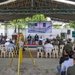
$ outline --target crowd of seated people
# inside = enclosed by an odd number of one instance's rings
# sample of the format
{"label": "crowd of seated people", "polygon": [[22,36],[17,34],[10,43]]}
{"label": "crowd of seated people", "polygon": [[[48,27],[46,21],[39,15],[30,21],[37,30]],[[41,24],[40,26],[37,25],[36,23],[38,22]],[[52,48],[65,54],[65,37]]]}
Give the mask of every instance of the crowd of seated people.
{"label": "crowd of seated people", "polygon": [[[70,39],[66,42],[68,43],[65,43],[65,41],[62,41],[64,40],[60,38],[58,34],[55,39],[54,37],[53,39],[53,36],[51,34],[50,37],[46,38],[45,38],[41,36],[41,38],[37,33],[36,35],[32,37],[31,34],[29,34],[26,39],[26,42],[25,42],[21,40],[18,41],[18,44],[19,48],[25,46],[23,45],[27,43],[28,44],[34,44],[38,46],[36,47],[41,46],[39,43],[40,40],[42,42],[43,50],[48,53],[45,48],[45,46],[50,45],[49,48],[51,45],[52,48],[51,53],[54,49],[55,52],[54,47],[57,46],[58,48],[57,52],[60,53],[60,51],[61,47],[59,46],[64,45],[63,50],[65,50],[67,48],[72,49],[73,44],[72,43]],[[4,44],[5,46],[9,46],[9,44],[13,44],[15,45],[14,39],[13,41],[12,39],[10,43],[8,38],[7,40],[6,38],[6,41],[3,37],[0,42],[0,44]],[[12,46],[14,45],[10,45]],[[63,51],[62,50],[62,52],[63,52]]]}
{"label": "crowd of seated people", "polygon": [[[55,39],[54,37],[53,39],[53,36],[51,34],[50,37],[46,38],[42,36],[40,38],[38,34],[34,35],[36,36],[31,36],[31,34],[29,34],[26,40],[27,40],[27,44],[34,44],[38,45],[38,43],[41,39],[43,47],[44,51],[45,50],[44,46],[47,42],[47,38],[49,41],[49,43],[53,45],[53,49],[56,45],[58,48],[56,49],[59,49],[55,52],[59,54],[57,57],[59,56],[63,56],[62,55],[63,50],[67,48],[72,49],[73,49],[73,42],[72,44],[71,39],[66,39],[64,42],[63,38],[62,40],[58,34]],[[60,48],[63,47],[62,49]]]}
{"label": "crowd of seated people", "polygon": [[[55,38],[54,39],[51,35],[51,38],[48,38],[44,39],[44,43],[42,37],[40,40],[40,38],[37,34],[32,38],[33,37],[29,34],[26,40],[27,40],[27,44],[36,44],[37,46],[37,51],[40,52],[38,51],[46,53],[46,57],[48,57],[49,54],[50,58],[52,56],[50,56],[53,51],[55,46],[58,46],[58,54],[60,51],[61,47],[59,46],[64,45],[62,52],[62,56],[60,57],[59,66],[57,66],[57,68],[59,71],[60,75],[67,75],[65,74],[70,75],[75,75],[74,68],[75,70],[75,55],[74,51],[75,53],[73,46],[72,48],[73,44],[71,41],[71,39],[67,39],[66,41],[62,41],[64,40],[62,39],[58,36]],[[5,40],[3,37],[0,42],[0,46],[2,43],[4,46],[13,47],[14,49],[15,46],[15,42],[14,44],[13,40],[7,39]],[[24,41],[20,40],[18,42],[19,47],[23,47],[24,43]]]}
{"label": "crowd of seated people", "polygon": [[[9,58],[11,55],[13,56],[14,53],[15,43],[12,42],[13,41],[7,38],[7,39],[2,38],[2,40],[0,41],[0,53],[1,53],[1,57],[6,57],[8,53],[9,54]],[[10,54],[12,54],[10,55]]]}

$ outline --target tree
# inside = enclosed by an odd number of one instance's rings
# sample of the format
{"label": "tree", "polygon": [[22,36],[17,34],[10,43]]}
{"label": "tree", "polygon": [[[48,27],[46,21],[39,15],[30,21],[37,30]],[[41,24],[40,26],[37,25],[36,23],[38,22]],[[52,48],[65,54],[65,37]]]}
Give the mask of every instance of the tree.
{"label": "tree", "polygon": [[17,28],[17,20],[15,18],[13,21],[9,21],[10,25],[10,26],[8,27],[13,28],[16,26]]}
{"label": "tree", "polygon": [[32,21],[47,21],[47,18],[43,15],[45,14],[37,14],[32,16]]}
{"label": "tree", "polygon": [[15,25],[18,29],[18,25],[20,29],[24,29],[28,26],[28,22],[31,21],[47,21],[47,18],[42,14],[37,14],[35,15],[31,16],[33,17],[28,17],[19,19],[15,19],[12,21],[10,21],[11,26],[9,27],[13,28]]}
{"label": "tree", "polygon": [[70,21],[69,26],[75,30],[75,21]]}

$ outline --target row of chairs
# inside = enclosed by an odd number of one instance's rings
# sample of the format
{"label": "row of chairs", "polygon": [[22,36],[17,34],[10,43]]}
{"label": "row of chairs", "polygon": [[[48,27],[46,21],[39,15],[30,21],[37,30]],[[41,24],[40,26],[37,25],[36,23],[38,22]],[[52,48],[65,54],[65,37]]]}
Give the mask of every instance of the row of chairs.
{"label": "row of chairs", "polygon": [[15,49],[14,47],[9,47],[2,45],[0,45],[0,49],[1,57],[5,57],[4,58],[8,55],[10,58],[12,55],[12,58],[15,52],[14,48]]}
{"label": "row of chairs", "polygon": [[[48,57],[53,57],[53,58],[57,57],[58,58],[60,54],[61,57],[64,45],[60,45],[60,52],[59,54],[59,49],[57,45],[55,45],[53,50],[49,47],[45,48],[44,52],[42,47],[38,47],[37,56],[38,59],[40,57],[43,58],[45,54],[46,59]],[[10,58],[12,56],[13,57],[16,52],[17,55],[17,51],[15,51],[15,48],[11,47],[3,46],[5,45],[0,45],[0,47],[1,57],[5,57],[4,58],[8,55]]]}
{"label": "row of chairs", "polygon": [[60,45],[60,51],[59,48],[57,45],[55,45],[53,50],[49,47],[45,48],[44,52],[43,53],[43,48],[42,47],[38,47],[37,56],[37,58],[41,57],[42,59],[44,57],[44,53],[46,58],[48,57],[52,58],[51,57],[55,58],[56,56],[58,58],[60,54],[60,58],[62,55],[64,45]]}

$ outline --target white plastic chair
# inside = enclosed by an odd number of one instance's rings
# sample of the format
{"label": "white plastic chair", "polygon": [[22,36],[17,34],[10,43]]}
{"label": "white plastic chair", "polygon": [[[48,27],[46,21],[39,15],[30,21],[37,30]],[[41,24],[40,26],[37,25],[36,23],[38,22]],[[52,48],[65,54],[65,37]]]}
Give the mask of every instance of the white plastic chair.
{"label": "white plastic chair", "polygon": [[58,46],[56,45],[55,44],[53,52],[53,56],[55,59],[55,54],[58,59]]}
{"label": "white plastic chair", "polygon": [[10,58],[12,54],[12,58],[13,57],[14,51],[14,47],[8,47],[8,51],[9,57]]}
{"label": "white plastic chair", "polygon": [[5,45],[1,44],[0,46],[0,50],[1,52],[1,48]]}
{"label": "white plastic chair", "polygon": [[63,52],[64,45],[60,45],[60,58],[62,56],[62,52]]}
{"label": "white plastic chair", "polygon": [[43,48],[42,47],[38,47],[37,50],[38,50],[37,53],[37,57],[38,59],[40,55],[42,59],[43,55]]}
{"label": "white plastic chair", "polygon": [[1,58],[3,54],[5,59],[6,56],[7,54],[7,48],[8,47],[5,46],[1,47]]}
{"label": "white plastic chair", "polygon": [[45,57],[47,58],[48,57],[48,53],[49,53],[49,57],[51,57],[52,48],[48,47],[45,47]]}

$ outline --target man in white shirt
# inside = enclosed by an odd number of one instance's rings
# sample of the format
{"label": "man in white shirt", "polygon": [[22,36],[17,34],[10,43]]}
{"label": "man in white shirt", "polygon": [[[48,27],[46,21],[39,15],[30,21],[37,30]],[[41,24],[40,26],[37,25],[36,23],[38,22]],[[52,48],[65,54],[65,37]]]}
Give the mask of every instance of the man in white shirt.
{"label": "man in white shirt", "polygon": [[46,41],[46,45],[45,43],[44,48],[46,53],[46,57],[47,57],[48,52],[51,58],[51,54],[53,47],[52,43],[51,45],[49,39],[47,39]]}

